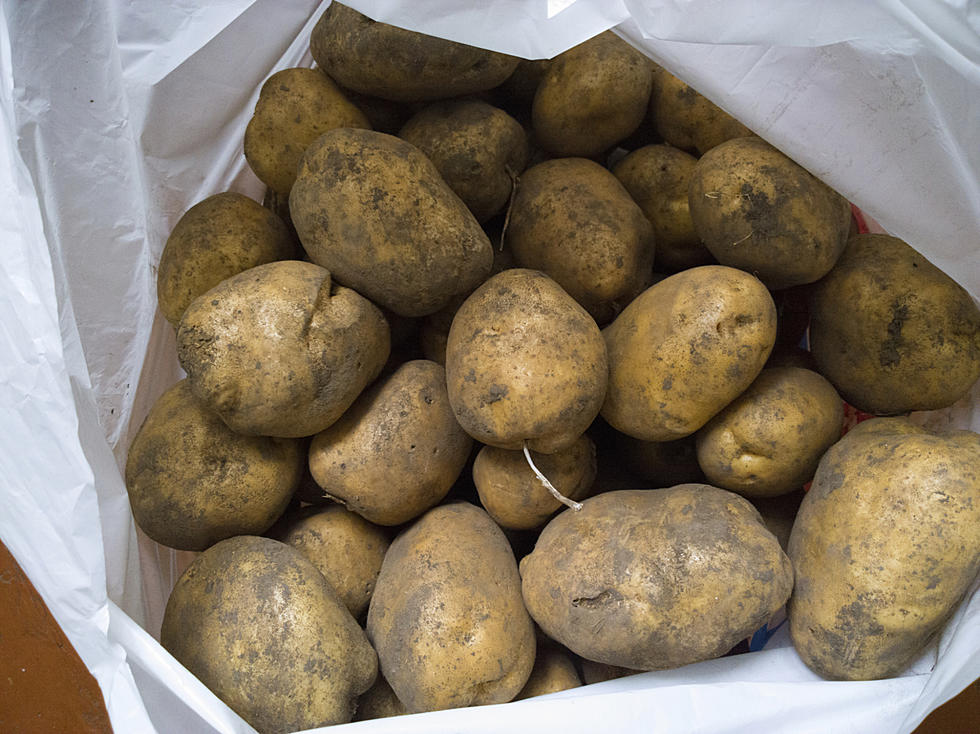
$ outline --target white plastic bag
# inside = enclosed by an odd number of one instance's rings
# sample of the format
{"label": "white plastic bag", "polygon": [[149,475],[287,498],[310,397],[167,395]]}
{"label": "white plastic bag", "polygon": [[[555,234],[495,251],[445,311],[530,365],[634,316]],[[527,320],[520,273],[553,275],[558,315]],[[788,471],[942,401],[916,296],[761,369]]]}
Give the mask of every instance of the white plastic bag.
{"label": "white plastic bag", "polygon": [[[156,397],[179,378],[171,329],[155,310],[155,266],[176,218],[205,196],[230,188],[259,198],[262,190],[241,157],[241,137],[262,81],[276,69],[309,63],[305,39],[323,7],[315,0],[191,0],[167,4],[145,0],[5,1],[0,4],[0,182],[7,206],[0,208],[4,261],[0,281],[0,537],[27,573],[101,686],[116,731],[245,732],[251,729],[168,656],[153,639],[181,558],[138,536],[133,526],[120,471],[132,436]],[[351,0],[350,4],[377,19],[528,57],[547,57],[611,27],[735,115],[926,254],[976,295],[980,292],[980,34],[980,6],[977,2],[742,0],[425,0]],[[649,673],[525,702],[350,725],[365,731],[648,730],[687,732],[905,732],[980,674],[980,595],[976,584],[938,640],[902,677],[865,683],[827,683],[805,669],[782,633],[764,651],[660,673]],[[977,394],[952,411],[924,418],[980,428]]]}

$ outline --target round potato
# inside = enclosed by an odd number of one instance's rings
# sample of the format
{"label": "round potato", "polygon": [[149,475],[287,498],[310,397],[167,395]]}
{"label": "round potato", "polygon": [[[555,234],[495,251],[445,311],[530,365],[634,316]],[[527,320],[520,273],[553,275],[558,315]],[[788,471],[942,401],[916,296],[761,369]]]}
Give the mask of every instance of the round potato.
{"label": "round potato", "polygon": [[400,137],[418,148],[433,162],[448,185],[464,202],[479,222],[484,222],[501,211],[508,203],[516,178],[525,168],[528,158],[528,146],[525,132],[519,123],[504,111],[479,100],[469,99],[434,103],[424,108],[408,121],[399,133]]}
{"label": "round potato", "polygon": [[706,485],[693,484],[655,490],[626,490],[609,492],[584,501],[582,511],[565,510],[544,528],[533,552],[520,562],[524,600],[533,619],[547,635],[586,659],[636,670],[667,669],[717,657],[756,631],[787,601],[794,581],[790,562],[748,501],[730,492]]}
{"label": "round potato", "polygon": [[322,575],[299,552],[273,539],[240,536],[219,542],[199,556],[179,578],[167,604],[161,632],[161,644],[197,678],[262,734],[282,733],[351,721],[356,697],[368,689],[377,676],[377,658],[364,633]]}
{"label": "round potato", "polygon": [[611,426],[624,433],[645,441],[671,441],[692,434],[748,387],[762,369],[776,338],[776,310],[771,296],[759,280],[741,270],[711,265],[687,270],[664,279],[637,297],[603,332],[609,354],[609,385],[601,414]]}
{"label": "round potato", "polygon": [[632,134],[644,119],[652,85],[652,64],[647,57],[610,31],[606,31],[557,56],[548,66],[535,94],[532,107],[533,130],[538,141],[545,149],[558,156],[577,156],[588,157],[597,155]]}
{"label": "round potato", "polygon": [[177,335],[178,357],[195,395],[219,415],[232,430],[242,434],[296,437],[313,435],[332,424],[379,373],[389,354],[389,328],[379,309],[352,290],[334,285],[327,270],[308,262],[284,261],[258,266],[226,280],[194,301],[184,314]]}
{"label": "round potato", "polygon": [[305,508],[287,516],[276,539],[298,550],[317,567],[337,593],[352,616],[359,618],[367,610],[385,554],[390,543],[387,532],[338,504],[324,507]]}
{"label": "round potato", "polygon": [[302,477],[305,452],[300,440],[240,435],[232,432],[216,414],[206,408],[192,393],[186,378],[167,390],[154,404],[130,446],[125,471],[126,485],[134,518],[139,527],[153,540],[175,549],[201,551],[221,540],[237,535],[253,535],[265,532],[285,510]]}
{"label": "round potato", "polygon": [[969,293],[903,241],[886,235],[865,234],[852,237],[836,268],[811,290],[811,350],[819,371],[833,383],[848,402],[866,412],[882,415],[943,408],[963,398],[980,376],[980,312]]}
{"label": "round potato", "polygon": [[[477,455],[473,467],[473,479],[483,506],[494,520],[502,527],[512,529],[532,529],[544,524],[562,505],[541,482],[527,462],[523,452],[484,446]],[[588,494],[596,475],[596,449],[591,439],[583,435],[567,448],[550,454],[538,454],[530,452],[535,465],[561,494],[571,500],[580,500]]]}
{"label": "round potato", "polygon": [[675,147],[701,155],[727,140],[752,135],[752,131],[685,83],[659,66],[653,66],[653,85],[649,100],[649,113],[657,132],[666,142]]}
{"label": "round potato", "polygon": [[600,323],[607,322],[628,302],[649,285],[654,258],[654,236],[651,224],[623,186],[607,169],[585,158],[565,158],[543,162],[527,170],[521,178],[511,211],[506,240],[519,266],[539,270],[549,275]]}
{"label": "round potato", "polygon": [[845,247],[851,218],[850,206],[847,200],[760,138],[747,137],[730,140],[713,148],[699,160],[692,175],[689,192],[689,208],[695,231],[719,263],[754,273],[771,289],[780,289],[813,282],[823,277],[833,266]]}
{"label": "round potato", "polygon": [[294,257],[298,249],[287,226],[278,216],[246,196],[231,191],[211,196],[190,208],[177,222],[166,243],[159,263],[157,277],[157,294],[160,310],[168,321],[176,328],[188,305],[196,298],[227,278],[258,265]]}
{"label": "round potato", "polygon": [[328,495],[371,522],[383,525],[397,525],[416,517],[443,499],[464,468],[472,446],[472,440],[456,421],[448,398],[444,367],[427,360],[414,360],[404,364],[392,374],[364,393],[336,423],[314,437],[310,447],[309,463],[312,476]]}
{"label": "round potato", "polygon": [[454,503],[431,509],[394,540],[386,556],[368,614],[367,632],[377,651],[384,676],[409,713],[511,701],[520,691],[529,677],[535,657],[535,628],[521,600],[521,583],[514,556],[503,533],[484,511],[467,503]]}
{"label": "round potato", "polygon": [[433,163],[416,147],[396,137],[372,131],[346,128],[327,131],[305,151],[290,197],[291,216],[302,243],[312,261],[327,268],[337,280],[387,309],[406,317],[422,316],[440,309],[456,294],[469,292],[489,275],[494,258],[490,241],[464,203],[448,187]]}
{"label": "round potato", "polygon": [[408,713],[383,676],[379,674],[374,685],[358,699],[356,712],[353,721],[364,721],[373,719],[404,715]]}
{"label": "round potato", "polygon": [[465,95],[490,89],[502,83],[517,68],[517,58],[419,33],[376,21],[347,6],[334,2],[328,6],[311,33],[310,49],[315,62],[332,78],[345,87],[360,93],[394,101],[428,101]]}
{"label": "round potato", "polygon": [[693,267],[712,263],[714,259],[695,232],[689,209],[688,196],[690,182],[698,159],[670,145],[647,145],[628,154],[613,167],[612,172],[640,207],[652,226],[656,245],[655,266],[659,272],[671,273]]}
{"label": "round potato", "polygon": [[583,434],[597,414],[607,387],[607,360],[602,336],[593,319],[552,279],[538,271],[516,268],[495,275],[478,288],[460,307],[453,321],[447,342],[446,367],[449,398],[457,419],[466,432],[483,443],[505,449],[521,449],[526,445],[533,451],[549,454],[571,445]]}
{"label": "round potato", "polygon": [[833,679],[864,680],[896,676],[922,652],[927,640],[942,626],[980,571],[980,435],[965,430],[936,435],[902,418],[878,418],[860,423],[826,453],[819,465],[810,490],[804,498],[791,533],[788,552],[797,573],[796,589],[788,609],[791,639],[804,662],[822,676]]}
{"label": "round potato", "polygon": [[305,149],[320,135],[330,129],[342,127],[369,128],[370,124],[367,118],[357,107],[347,100],[334,82],[319,70],[304,68],[288,68],[275,73],[262,85],[253,115],[246,128],[244,138],[244,154],[252,170],[261,181],[281,194],[288,195],[295,180],[300,159]]}
{"label": "round potato", "polygon": [[781,495],[799,489],[811,479],[823,453],[840,438],[844,415],[843,402],[831,384],[817,372],[793,367],[764,368],[750,387],[710,421],[697,433],[697,455],[699,463],[710,483],[749,497]]}
{"label": "round potato", "polygon": [[553,645],[543,644],[539,641],[533,669],[527,683],[514,700],[521,700],[579,687],[582,683],[571,656]]}

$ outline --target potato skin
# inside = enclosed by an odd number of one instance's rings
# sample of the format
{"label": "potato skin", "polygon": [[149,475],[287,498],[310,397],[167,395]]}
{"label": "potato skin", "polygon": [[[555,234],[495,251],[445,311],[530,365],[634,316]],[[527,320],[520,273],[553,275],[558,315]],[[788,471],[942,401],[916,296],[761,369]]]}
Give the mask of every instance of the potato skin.
{"label": "potato skin", "polygon": [[457,502],[431,509],[394,540],[386,556],[368,614],[367,632],[378,653],[383,674],[409,713],[510,701],[521,690],[530,675],[535,655],[535,629],[521,601],[520,580],[513,554],[502,532],[484,511],[470,504]]}
{"label": "potato skin", "polygon": [[388,532],[340,505],[333,504],[323,507],[305,508],[286,517],[276,539],[298,550],[317,567],[337,593],[352,616],[359,618],[367,610],[385,554],[390,544]]}
{"label": "potato skin", "polygon": [[696,233],[691,219],[688,198],[690,181],[698,160],[686,152],[668,145],[647,145],[631,152],[613,167],[612,172],[640,207],[652,226],[656,245],[655,266],[658,272],[672,273],[688,268],[712,263],[714,259]]}
{"label": "potato skin", "polygon": [[265,532],[285,510],[302,477],[305,453],[303,444],[299,440],[240,435],[231,431],[217,415],[208,409],[193,395],[188,382],[185,378],[166,391],[154,404],[130,446],[125,470],[126,484],[135,521],[150,538],[169,547],[182,550],[201,551],[221,540],[237,535],[252,535]]}
{"label": "potato skin", "polygon": [[459,308],[450,329],[446,354],[446,371],[450,403],[459,423],[471,436],[486,444],[512,450],[522,449],[526,440],[530,450],[548,454],[571,445],[585,431],[597,415],[607,386],[607,358],[602,336],[593,319],[552,279],[538,271],[516,268],[496,274],[477,289]]}
{"label": "potato skin", "polygon": [[282,70],[270,76],[262,86],[253,115],[246,128],[244,136],[244,154],[252,170],[261,181],[279,193],[288,196],[294,182],[302,153],[318,136],[330,129],[342,127],[371,128],[368,119],[357,107],[346,99],[338,86],[321,71],[307,68],[291,68]]}
{"label": "potato skin", "polygon": [[514,700],[521,700],[579,687],[582,683],[571,656],[551,644],[543,644],[539,641],[533,669],[527,683]]}
{"label": "potato skin", "polygon": [[563,158],[537,164],[522,174],[512,209],[506,240],[519,266],[542,271],[549,275],[600,323],[608,322],[620,309],[620,304],[628,302],[648,285],[652,274],[655,246],[652,226],[624,187],[607,169],[585,158]]}
{"label": "potato skin", "polygon": [[332,424],[381,370],[390,350],[388,325],[379,309],[354,291],[333,285],[328,271],[309,262],[283,261],[256,267],[224,281],[194,301],[184,314],[177,336],[178,357],[195,395],[224,420],[231,430],[248,435],[299,437],[312,435]]}
{"label": "potato skin", "polygon": [[636,670],[666,669],[720,656],[758,629],[783,605],[792,590],[793,574],[790,562],[748,501],[730,492],[705,485],[692,484],[657,490],[623,490],[608,492],[586,500],[580,512],[565,510],[544,528],[533,552],[521,561],[522,589],[528,611],[546,634],[586,659]]}
{"label": "potato skin", "polygon": [[929,637],[940,628],[980,571],[980,436],[967,430],[935,435],[903,418],[875,418],[859,424],[827,452],[802,503],[791,533],[788,552],[797,571],[797,586],[788,609],[792,642],[807,665],[825,678],[849,680],[883,679],[900,673],[921,651]]}
{"label": "potato skin", "polygon": [[811,350],[818,368],[836,387],[848,402],[866,412],[882,415],[943,408],[963,397],[980,376],[980,311],[965,290],[903,241],[886,235],[866,234],[853,236],[837,265],[820,283],[814,285],[810,297],[811,324],[810,328]]}
{"label": "potato skin", "polygon": [[464,202],[479,222],[484,222],[504,209],[509,200],[515,179],[526,167],[529,153],[526,133],[519,123],[504,111],[479,100],[465,99],[434,103],[422,109],[401,128],[398,136],[420,149],[433,162],[448,185]]}
{"label": "potato skin", "polygon": [[689,208],[695,231],[719,263],[754,273],[771,289],[780,289],[813,282],[824,276],[833,266],[845,247],[851,218],[848,201],[759,137],[747,137],[729,140],[711,149],[698,162],[692,175],[689,192]]}
{"label": "potato skin", "polygon": [[311,33],[310,50],[318,66],[343,86],[360,93],[394,101],[425,101],[460,96],[490,89],[503,82],[517,67],[517,58],[419,33],[376,21],[340,3],[330,3]]}
{"label": "potato skin", "polygon": [[195,560],[179,578],[166,607],[160,641],[173,656],[256,729],[263,733],[288,732],[350,721],[354,710],[354,699],[369,688],[377,675],[377,658],[366,637],[322,575],[299,552],[275,540],[240,535],[214,545]]}
{"label": "potato skin", "polygon": [[537,88],[532,105],[532,123],[537,141],[546,149],[557,156],[574,156],[589,157],[598,154],[627,137],[639,127],[645,115],[652,84],[652,61],[610,31],[606,31],[557,56],[549,65]]}
{"label": "potato skin", "polygon": [[672,441],[693,433],[748,387],[762,369],[776,339],[776,309],[771,297],[760,281],[746,273],[729,267],[709,265],[687,270],[664,279],[641,294],[603,331],[609,357],[609,385],[601,414],[612,427],[635,438],[648,441]]}
{"label": "potato skin", "polygon": [[306,149],[290,198],[290,213],[301,241],[312,261],[328,269],[335,279],[401,316],[416,317],[431,313],[446,305],[455,294],[471,291],[490,274],[494,255],[488,238],[465,204],[448,187],[433,163],[411,144],[396,137],[372,131],[345,128],[328,131]]}
{"label": "potato skin", "polygon": [[326,493],[369,521],[382,525],[397,525],[417,517],[444,498],[466,464],[473,442],[456,421],[448,398],[444,367],[427,360],[414,360],[406,363],[362,395],[337,422],[314,437],[310,447],[309,461],[312,475]]}
{"label": "potato skin", "polygon": [[[477,455],[473,465],[473,478],[481,503],[490,515],[501,527],[519,530],[532,529],[544,524],[552,514],[562,508],[562,503],[553,497],[532,471],[522,451],[513,451],[485,445]],[[596,449],[591,439],[583,435],[567,448],[550,454],[531,454],[534,463],[560,493],[571,500],[580,500],[588,494],[596,475]]]}
{"label": "potato skin", "polygon": [[160,310],[168,321],[176,328],[188,305],[196,298],[225,279],[243,271],[262,264],[294,257],[298,249],[287,226],[278,216],[246,196],[232,192],[224,192],[209,197],[191,207],[178,221],[167,240],[159,262],[157,278],[157,294]]}
{"label": "potato skin", "polygon": [[776,496],[797,490],[810,480],[823,453],[840,438],[844,415],[843,402],[831,384],[817,372],[793,367],[764,368],[752,385],[697,433],[697,454],[699,463],[710,483],[748,497]]}

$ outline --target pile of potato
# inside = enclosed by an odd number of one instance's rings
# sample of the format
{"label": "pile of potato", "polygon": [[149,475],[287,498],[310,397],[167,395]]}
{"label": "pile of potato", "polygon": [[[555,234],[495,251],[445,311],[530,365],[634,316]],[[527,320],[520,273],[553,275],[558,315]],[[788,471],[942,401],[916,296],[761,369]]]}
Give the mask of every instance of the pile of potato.
{"label": "pile of potato", "polygon": [[[530,62],[394,28],[333,2],[314,29],[310,44],[318,69],[280,70],[265,83],[244,136],[245,157],[269,191],[265,207],[237,193],[218,193],[185,212],[166,244],[159,267],[159,307],[176,329],[178,357],[187,376],[158,400],[132,444],[125,474],[135,520],[150,537],[173,548],[202,551],[173,589],[162,628],[163,645],[246,720],[263,732],[288,731],[372,717],[510,701],[637,671],[676,667],[726,654],[787,606],[792,638],[805,663],[829,679],[870,679],[898,674],[943,623],[980,569],[980,436],[964,431],[938,436],[901,416],[959,401],[980,376],[980,313],[968,294],[905,243],[885,235],[852,234],[850,205],[840,195],[610,32],[546,61]],[[844,400],[875,417],[842,437]],[[808,324],[810,351],[798,348]]]}

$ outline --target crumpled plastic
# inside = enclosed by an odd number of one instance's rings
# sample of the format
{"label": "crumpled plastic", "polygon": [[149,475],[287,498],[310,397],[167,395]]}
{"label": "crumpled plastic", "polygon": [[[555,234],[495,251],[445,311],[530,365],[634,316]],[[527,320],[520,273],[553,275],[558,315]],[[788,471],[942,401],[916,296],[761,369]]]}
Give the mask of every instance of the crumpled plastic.
{"label": "crumpled plastic", "polygon": [[[248,732],[252,729],[182,668],[155,641],[168,592],[187,558],[142,537],[132,522],[121,472],[129,442],[155,398],[180,377],[172,330],[155,308],[155,269],[169,231],[185,209],[214,192],[233,189],[260,199],[262,187],[245,165],[240,140],[263,80],[278,69],[311,63],[305,39],[326,3],[309,0],[188,0],[166,4],[142,0],[37,0],[0,5],[0,187],[8,206],[0,208],[4,261],[0,275],[0,537],[24,569],[100,685],[116,731]],[[374,19],[530,58],[550,57],[610,27],[847,196],[891,232],[911,243],[976,296],[980,291],[980,7],[973,1],[881,0],[865,3],[792,0],[424,0],[349,0]],[[801,664],[782,630],[759,652],[599,684],[529,701],[333,727],[330,731],[498,731],[504,729],[711,732],[909,732],[933,709],[980,675],[980,591],[975,584],[939,636],[903,675],[882,682],[825,682]],[[926,424],[980,428],[979,389],[951,409],[915,417]]]}

